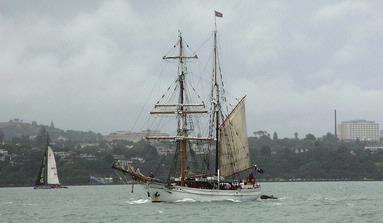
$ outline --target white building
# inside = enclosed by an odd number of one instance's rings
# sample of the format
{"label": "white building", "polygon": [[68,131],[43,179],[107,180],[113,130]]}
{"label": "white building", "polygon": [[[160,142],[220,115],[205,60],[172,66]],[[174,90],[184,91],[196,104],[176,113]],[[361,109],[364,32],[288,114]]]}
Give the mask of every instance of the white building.
{"label": "white building", "polygon": [[121,131],[113,132],[106,136],[104,136],[104,139],[107,141],[121,140],[125,140],[133,142],[138,142],[144,139],[144,137],[149,135],[152,136],[169,136],[169,134],[160,132],[161,131],[155,130],[144,130],[146,131],[139,132]]}
{"label": "white building", "polygon": [[353,120],[351,121],[345,121],[338,124],[337,132],[339,139],[344,140],[352,140],[373,141],[379,141],[380,137],[379,124],[373,121],[359,120]]}
{"label": "white building", "polygon": [[373,153],[375,153],[379,151],[383,150],[383,146],[365,146],[364,149],[369,151]]}
{"label": "white building", "polygon": [[9,156],[9,154],[7,150],[0,149],[0,161],[6,161],[4,160],[10,159]]}

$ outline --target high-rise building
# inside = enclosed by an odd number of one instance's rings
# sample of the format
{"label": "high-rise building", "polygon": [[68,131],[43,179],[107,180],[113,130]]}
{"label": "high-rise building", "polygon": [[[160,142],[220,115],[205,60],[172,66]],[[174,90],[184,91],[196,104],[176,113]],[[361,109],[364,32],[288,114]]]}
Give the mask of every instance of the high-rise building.
{"label": "high-rise building", "polygon": [[380,137],[379,124],[373,121],[359,120],[354,120],[350,121],[344,121],[339,124],[338,125],[337,132],[337,136],[342,140],[353,140],[374,141],[379,141]]}

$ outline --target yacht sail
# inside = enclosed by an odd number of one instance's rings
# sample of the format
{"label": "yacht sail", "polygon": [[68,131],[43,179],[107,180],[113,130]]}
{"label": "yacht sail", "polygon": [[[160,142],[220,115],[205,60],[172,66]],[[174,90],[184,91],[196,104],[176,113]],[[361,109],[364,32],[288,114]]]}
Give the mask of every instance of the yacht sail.
{"label": "yacht sail", "polygon": [[59,185],[60,183],[58,177],[56,165],[56,163],[53,151],[51,147],[49,146],[48,145],[47,154],[48,159],[47,164],[47,184]]}
{"label": "yacht sail", "polygon": [[46,165],[47,161],[47,155],[45,151],[43,158],[39,171],[35,184],[35,186],[39,186],[48,184],[47,183],[46,181],[47,179],[46,175],[47,173],[47,169]]}

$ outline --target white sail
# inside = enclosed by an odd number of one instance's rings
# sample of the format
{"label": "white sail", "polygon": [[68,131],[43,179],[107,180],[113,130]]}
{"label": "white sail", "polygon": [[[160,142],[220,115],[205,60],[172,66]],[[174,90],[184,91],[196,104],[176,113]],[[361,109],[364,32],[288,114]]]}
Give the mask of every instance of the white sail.
{"label": "white sail", "polygon": [[248,142],[247,130],[246,126],[245,107],[244,101],[245,97],[243,97],[239,102],[220,127],[220,131],[219,164],[220,174],[223,176],[230,176],[236,173],[246,169],[250,167],[249,147]]}
{"label": "white sail", "polygon": [[47,165],[47,184],[60,184],[58,177],[56,165],[56,163],[53,151],[51,147],[49,146],[48,145],[47,158],[48,160]]}

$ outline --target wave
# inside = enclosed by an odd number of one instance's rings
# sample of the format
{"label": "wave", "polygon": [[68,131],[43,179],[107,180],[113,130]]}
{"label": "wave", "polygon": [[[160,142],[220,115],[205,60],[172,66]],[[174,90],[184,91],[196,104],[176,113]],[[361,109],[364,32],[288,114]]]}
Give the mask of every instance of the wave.
{"label": "wave", "polygon": [[[184,198],[182,199],[174,201],[177,203],[186,202],[198,202],[194,199],[190,198]],[[242,202],[240,200],[232,199],[225,199],[225,201],[230,202],[238,203]],[[208,202],[218,202],[220,201],[212,200],[206,200],[204,201],[197,201],[199,202],[203,202],[201,203]]]}
{"label": "wave", "polygon": [[226,199],[226,201],[235,202],[236,203],[240,203],[241,201],[240,200],[232,199]]}
{"label": "wave", "polygon": [[196,202],[196,200],[189,198],[183,198],[185,199],[181,199],[174,202]]}
{"label": "wave", "polygon": [[137,200],[127,201],[128,204],[144,204],[149,202],[149,200],[147,199],[139,199]]}

